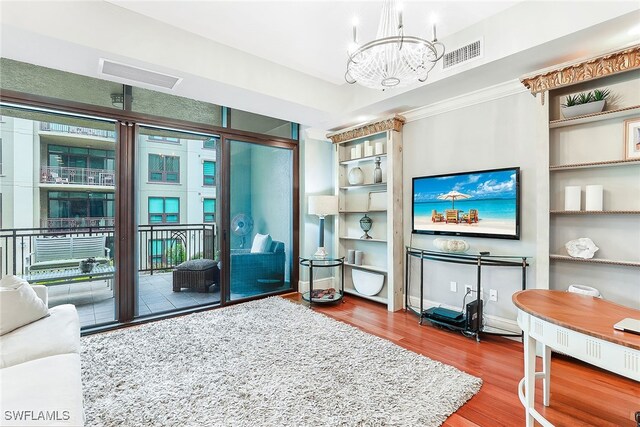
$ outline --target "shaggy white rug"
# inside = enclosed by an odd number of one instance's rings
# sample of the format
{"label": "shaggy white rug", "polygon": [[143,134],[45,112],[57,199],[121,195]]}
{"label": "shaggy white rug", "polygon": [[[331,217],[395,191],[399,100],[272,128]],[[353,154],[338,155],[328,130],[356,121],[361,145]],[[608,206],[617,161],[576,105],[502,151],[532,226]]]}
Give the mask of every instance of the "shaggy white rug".
{"label": "shaggy white rug", "polygon": [[136,327],[85,337],[81,340],[86,426],[414,426],[437,426],[480,390],[481,380],[452,367],[406,350],[392,343],[278,297],[274,297],[216,310],[151,323]]}

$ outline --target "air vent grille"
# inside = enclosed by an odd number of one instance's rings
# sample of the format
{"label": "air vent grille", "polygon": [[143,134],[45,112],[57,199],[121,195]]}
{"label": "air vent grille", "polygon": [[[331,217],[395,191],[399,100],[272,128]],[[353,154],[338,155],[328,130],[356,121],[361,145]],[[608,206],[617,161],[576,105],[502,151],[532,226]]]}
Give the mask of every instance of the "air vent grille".
{"label": "air vent grille", "polygon": [[474,42],[464,46],[452,51],[445,54],[443,58],[443,69],[447,69],[461,64],[474,59],[478,58],[482,56],[482,44],[480,39]]}
{"label": "air vent grille", "polygon": [[181,78],[141,68],[104,59],[100,59],[100,71],[102,74],[145,84],[169,89],[173,89],[182,79]]}

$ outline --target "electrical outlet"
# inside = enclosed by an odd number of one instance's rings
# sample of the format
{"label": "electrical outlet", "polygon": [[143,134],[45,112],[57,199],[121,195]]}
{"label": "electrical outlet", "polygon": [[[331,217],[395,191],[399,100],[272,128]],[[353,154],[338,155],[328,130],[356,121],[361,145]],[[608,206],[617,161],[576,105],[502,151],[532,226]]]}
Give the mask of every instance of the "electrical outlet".
{"label": "electrical outlet", "polygon": [[457,282],[453,281],[451,281],[450,284],[450,291],[453,292],[457,292]]}
{"label": "electrical outlet", "polygon": [[496,303],[498,299],[498,295],[497,290],[493,289],[490,289],[490,301],[496,301]]}
{"label": "electrical outlet", "polygon": [[466,285],[466,284],[464,285],[465,293],[466,294],[470,293],[472,289],[471,285]]}

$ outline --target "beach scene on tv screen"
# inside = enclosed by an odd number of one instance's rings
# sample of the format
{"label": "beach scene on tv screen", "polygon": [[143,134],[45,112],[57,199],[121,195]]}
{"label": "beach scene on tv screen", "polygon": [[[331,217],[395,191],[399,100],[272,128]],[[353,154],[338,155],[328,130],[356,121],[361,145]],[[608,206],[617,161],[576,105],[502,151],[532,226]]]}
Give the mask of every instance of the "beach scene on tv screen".
{"label": "beach scene on tv screen", "polygon": [[474,233],[516,236],[517,197],[516,170],[483,172],[436,177],[419,178],[414,180],[414,213],[414,230],[419,231],[436,231],[456,233]]}

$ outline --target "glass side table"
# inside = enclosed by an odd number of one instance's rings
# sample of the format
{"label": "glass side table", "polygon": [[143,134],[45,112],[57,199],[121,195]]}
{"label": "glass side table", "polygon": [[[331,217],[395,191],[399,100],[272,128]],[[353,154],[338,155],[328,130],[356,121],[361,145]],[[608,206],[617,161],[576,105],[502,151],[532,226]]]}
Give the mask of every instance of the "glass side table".
{"label": "glass side table", "polygon": [[[326,303],[335,303],[339,301],[344,301],[344,257],[333,257],[330,255],[324,258],[308,257],[299,257],[299,265],[309,268],[309,292],[305,292],[302,296],[304,300],[308,301],[310,306],[315,303],[325,304]],[[312,298],[311,295],[314,294],[313,283],[313,272],[315,268],[332,268],[334,267],[340,267],[340,289],[335,291],[333,294],[327,293],[317,295]]]}

